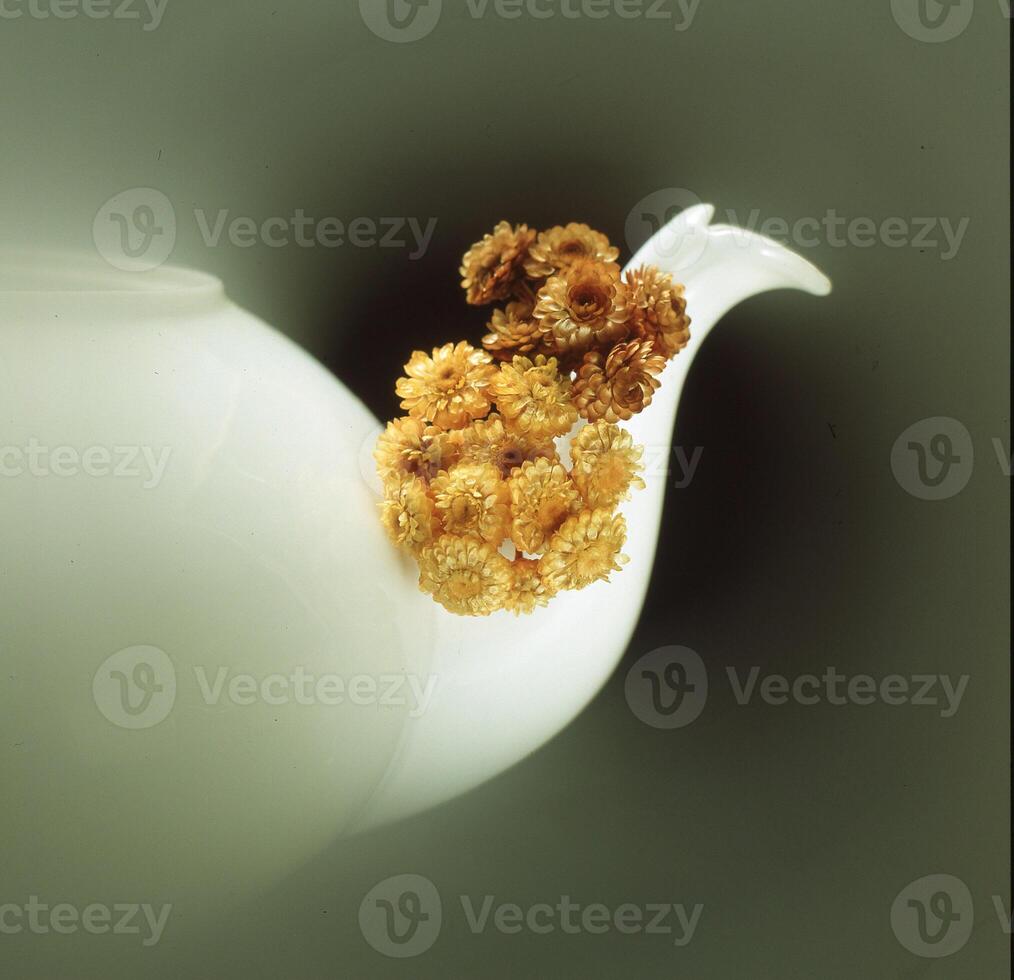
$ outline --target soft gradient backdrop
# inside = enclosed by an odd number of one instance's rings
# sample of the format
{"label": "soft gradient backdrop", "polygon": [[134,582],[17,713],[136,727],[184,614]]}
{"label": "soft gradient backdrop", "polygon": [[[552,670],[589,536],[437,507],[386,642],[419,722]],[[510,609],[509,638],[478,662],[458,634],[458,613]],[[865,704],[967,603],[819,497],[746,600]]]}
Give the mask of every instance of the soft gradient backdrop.
{"label": "soft gradient backdrop", "polygon": [[[559,1],[503,18],[493,5],[446,0],[431,33],[404,44],[377,35],[383,4],[310,0],[168,0],[158,22],[136,1],[138,19],[34,16],[26,0],[3,0],[0,21],[0,245],[94,248],[93,222],[108,200],[138,187],[160,191],[172,210],[154,209],[155,224],[176,223],[171,260],[221,275],[232,297],[313,351],[382,417],[396,413],[391,384],[411,349],[481,332],[482,317],[462,303],[456,265],[465,246],[502,217],[539,226],[580,219],[603,229],[629,256],[628,216],[701,198],[745,221],[784,220],[786,238],[834,279],[830,299],[772,293],[738,308],[718,327],[694,366],[677,426],[677,445],[702,454],[689,486],[670,489],[654,585],[625,662],[604,692],[571,727],[524,764],[440,810],[329,851],[273,890],[199,922],[178,909],[161,944],[148,951],[129,939],[0,936],[0,977],[51,978],[614,977],[774,978],[999,977],[1007,971],[1009,916],[1009,470],[1008,25],[1002,3],[962,0],[934,35],[905,0],[701,0],[692,12],[664,0],[670,18],[619,15],[566,17]],[[670,935],[471,933],[458,896],[521,903],[704,903],[693,941],[679,948]],[[845,675],[969,675],[961,707],[949,718],[933,705],[738,704],[725,668],[796,676],[833,667]],[[429,247],[311,246],[207,242],[197,215],[292,219],[299,208],[309,217],[437,220]],[[386,959],[365,943],[356,919],[361,898],[381,879],[409,871],[430,878],[443,896],[444,927],[434,947],[413,960]],[[639,656],[671,643],[692,647],[709,667],[710,696],[698,720],[672,732],[642,724],[626,704],[623,678]],[[963,950],[939,960],[916,957],[891,930],[891,903],[909,882],[935,872],[961,878],[974,900],[974,929]],[[975,456],[963,490],[941,501],[918,500],[892,473],[891,447],[909,425],[931,416],[954,419],[968,430]],[[860,223],[847,231],[794,223],[837,217]],[[425,28],[437,0],[412,23]],[[916,240],[920,217],[934,224]]]}

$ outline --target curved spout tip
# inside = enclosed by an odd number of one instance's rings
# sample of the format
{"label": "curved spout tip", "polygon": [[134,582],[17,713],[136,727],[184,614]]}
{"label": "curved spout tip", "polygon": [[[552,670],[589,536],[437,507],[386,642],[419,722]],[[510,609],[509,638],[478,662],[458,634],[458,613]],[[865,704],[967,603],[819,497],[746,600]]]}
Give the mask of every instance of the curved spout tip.
{"label": "curved spout tip", "polygon": [[752,251],[763,259],[770,271],[781,279],[781,285],[786,288],[796,288],[816,296],[827,296],[832,290],[832,281],[812,263],[779,243],[749,230],[728,225],[714,225],[708,230],[711,241],[717,243],[728,241],[740,248]]}

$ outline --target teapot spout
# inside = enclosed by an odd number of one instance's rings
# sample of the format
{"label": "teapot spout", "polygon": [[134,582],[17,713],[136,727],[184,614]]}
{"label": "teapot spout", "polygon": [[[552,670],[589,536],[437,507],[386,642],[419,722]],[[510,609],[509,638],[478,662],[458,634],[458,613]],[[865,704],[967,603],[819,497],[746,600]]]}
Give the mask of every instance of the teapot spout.
{"label": "teapot spout", "polygon": [[716,323],[732,308],[749,297],[777,289],[796,289],[821,297],[831,292],[831,282],[819,269],[790,249],[750,230],[722,224],[710,225],[715,209],[709,203],[687,208],[650,238],[628,264],[627,269],[653,264],[684,285],[688,312],[691,317],[691,338],[686,348],[668,365],[661,378],[662,386],[649,408],[626,424],[636,442],[667,455],[683,385],[697,352]]}
{"label": "teapot spout", "polygon": [[684,211],[643,245],[627,268],[654,264],[684,284],[692,336],[689,345],[667,365],[651,406],[624,425],[646,450],[646,486],[622,507],[629,533],[624,550],[632,560],[612,584],[599,582],[578,592],[559,593],[550,605],[518,620],[504,611],[480,620],[456,617],[435,606],[435,643],[430,668],[438,681],[425,713],[407,723],[398,750],[381,782],[348,831],[368,830],[435,805],[473,788],[524,758],[566,726],[591,700],[617,666],[633,633],[648,588],[664,501],[671,437],[683,384],[695,354],[709,331],[727,310],[748,296],[778,288],[795,288],[820,296],[830,292],[830,281],[811,264],[783,246],[751,231],[724,225],[710,226],[714,207],[703,204]]}

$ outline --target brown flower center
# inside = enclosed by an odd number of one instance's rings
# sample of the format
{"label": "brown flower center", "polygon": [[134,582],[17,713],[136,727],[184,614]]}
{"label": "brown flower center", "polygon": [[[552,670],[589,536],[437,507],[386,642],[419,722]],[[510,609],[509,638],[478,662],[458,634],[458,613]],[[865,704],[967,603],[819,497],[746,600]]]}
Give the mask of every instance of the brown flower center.
{"label": "brown flower center", "polygon": [[563,242],[560,246],[559,249],[560,254],[569,257],[578,257],[583,256],[588,253],[582,241],[578,239],[574,239]]}
{"label": "brown flower center", "polygon": [[464,570],[453,573],[449,578],[446,585],[448,594],[456,600],[461,601],[471,598],[479,594],[481,590],[481,582],[479,578],[474,572]]}
{"label": "brown flower center", "polygon": [[543,502],[538,510],[538,518],[539,524],[547,537],[557,531],[569,514],[569,510],[566,503],[557,498],[550,498]]}
{"label": "brown flower center", "polygon": [[526,458],[525,453],[517,446],[506,446],[500,452],[498,458],[497,463],[501,471],[507,474],[513,469],[522,465]]}
{"label": "brown flower center", "polygon": [[453,498],[449,510],[449,515],[453,522],[459,525],[470,525],[478,515],[478,508],[476,503],[471,497],[464,495],[458,495]]}
{"label": "brown flower center", "polygon": [[609,308],[610,298],[607,290],[594,283],[579,283],[571,288],[568,295],[569,306],[576,319],[585,320],[592,319],[602,315]]}

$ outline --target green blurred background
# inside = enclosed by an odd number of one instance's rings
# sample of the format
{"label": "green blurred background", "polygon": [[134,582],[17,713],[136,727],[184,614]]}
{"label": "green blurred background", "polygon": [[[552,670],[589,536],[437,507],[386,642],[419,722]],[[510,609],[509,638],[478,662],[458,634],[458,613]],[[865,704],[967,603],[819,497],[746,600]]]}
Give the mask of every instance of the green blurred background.
{"label": "green blurred background", "polygon": [[[0,18],[1,245],[95,249],[92,224],[108,200],[139,187],[164,194],[176,232],[170,260],[219,274],[233,298],[311,349],[382,417],[397,410],[390,386],[411,348],[481,334],[482,318],[464,306],[455,274],[461,251],[502,217],[539,227],[579,219],[602,229],[630,255],[629,216],[698,198],[775,233],[826,271],[836,284],[830,299],[771,293],[735,309],[706,342],[686,387],[675,439],[688,455],[703,448],[692,482],[670,490],[653,587],[625,663],[575,724],[520,766],[440,810],[328,851],[270,892],[197,922],[179,910],[157,948],[109,936],[78,945],[0,935],[0,977],[100,977],[404,977],[983,978],[1007,975],[1009,946],[1009,353],[1008,16],[995,0],[961,0],[954,8],[913,0],[702,0],[697,4],[541,0],[533,7],[430,0],[399,36],[380,2],[169,0],[158,15],[134,0],[133,17],[43,16],[25,0],[5,0]],[[470,932],[458,896],[517,903],[704,904],[694,938],[681,948],[665,935]],[[949,718],[931,705],[738,704],[725,673],[757,666],[765,674],[969,675],[961,707]],[[437,219],[427,248],[395,247],[208,243],[196,215],[291,219],[300,208],[308,217]],[[367,946],[356,922],[360,900],[379,880],[409,871],[430,878],[443,896],[444,924],[436,945],[415,959],[390,960]],[[626,671],[651,649],[688,645],[709,665],[710,697],[695,723],[668,732],[640,722],[623,696]],[[891,927],[891,903],[910,882],[936,872],[960,878],[974,901],[974,928],[962,949],[940,960],[915,956]],[[892,446],[912,423],[937,416],[957,421],[972,440],[956,465],[962,489],[936,501],[906,492],[915,472],[892,472]],[[827,231],[829,214],[853,224]]]}

